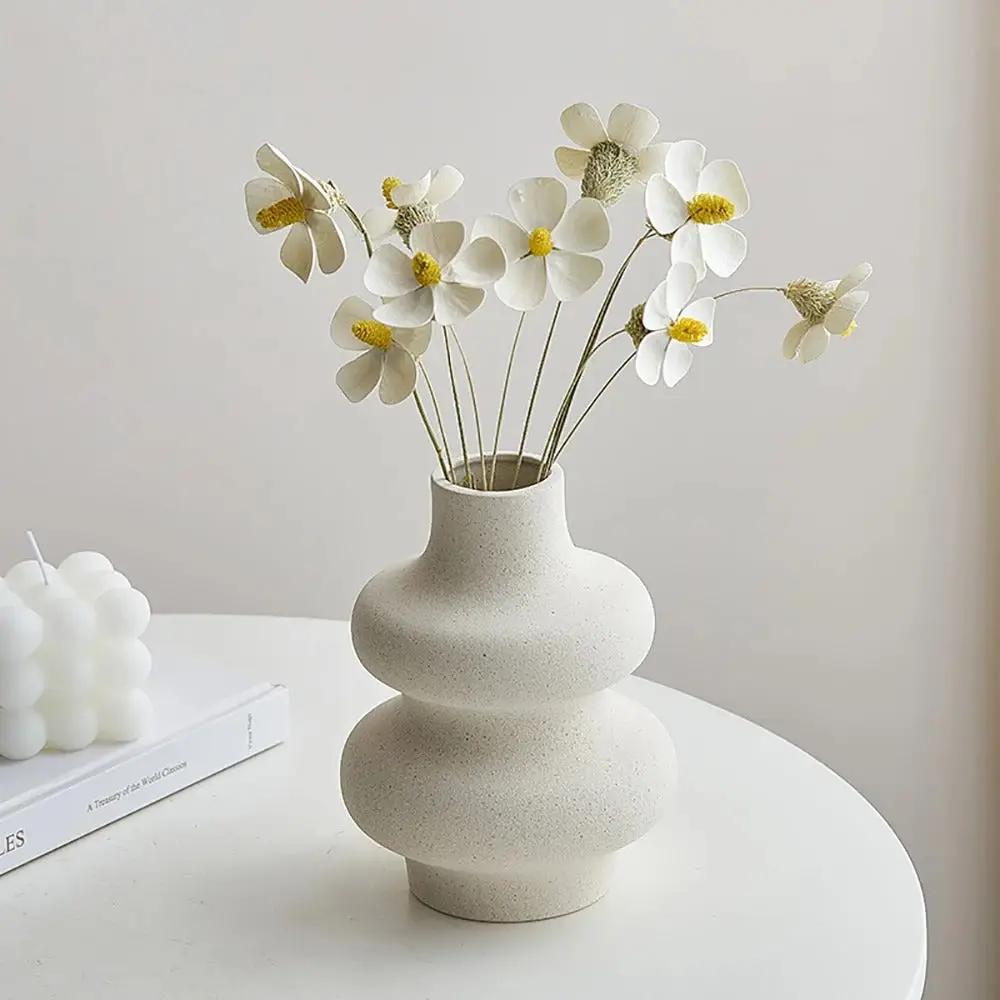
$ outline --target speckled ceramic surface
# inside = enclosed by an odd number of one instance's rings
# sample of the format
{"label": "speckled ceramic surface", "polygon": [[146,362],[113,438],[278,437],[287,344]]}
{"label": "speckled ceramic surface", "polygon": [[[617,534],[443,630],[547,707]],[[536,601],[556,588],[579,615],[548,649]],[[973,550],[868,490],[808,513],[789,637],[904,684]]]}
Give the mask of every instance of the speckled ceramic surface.
{"label": "speckled ceramic surface", "polygon": [[[341,781],[345,803],[356,822],[374,840],[406,858],[411,891],[428,906],[465,918],[517,922],[568,913],[594,902],[607,891],[612,853],[641,836],[661,815],[677,778],[673,748],[659,721],[639,705],[607,689],[639,666],[653,639],[654,617],[649,595],[635,574],[611,558],[574,547],[566,526],[563,475],[557,466],[545,482],[515,491],[474,492],[432,479],[432,529],[423,555],[379,574],[363,588],[352,613],[352,638],[360,660],[371,673],[402,693],[363,717],[349,737],[342,756]],[[505,456],[498,467],[497,484],[510,484],[513,462]],[[520,481],[533,481],[537,465],[525,460]]]}

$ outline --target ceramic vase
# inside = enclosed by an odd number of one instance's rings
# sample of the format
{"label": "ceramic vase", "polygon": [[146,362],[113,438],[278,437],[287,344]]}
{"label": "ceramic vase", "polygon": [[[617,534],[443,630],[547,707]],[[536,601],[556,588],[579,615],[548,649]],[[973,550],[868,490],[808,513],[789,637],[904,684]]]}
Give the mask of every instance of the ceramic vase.
{"label": "ceramic vase", "polygon": [[346,806],[358,826],[378,843],[405,858],[411,892],[429,907],[460,917],[489,921],[524,921],[566,914],[597,901],[608,889],[613,854],[645,833],[660,818],[677,779],[673,747],[662,725],[649,711],[611,688],[641,664],[653,640],[654,614],[649,594],[637,576],[615,559],[574,546],[566,522],[563,473],[558,466],[536,485],[537,461],[525,459],[514,490],[514,457],[499,458],[494,492],[475,492],[433,477],[431,536],[421,556],[380,572],[360,591],[351,618],[353,645],[367,671],[401,693],[373,709],[352,731],[341,757],[341,785]]}

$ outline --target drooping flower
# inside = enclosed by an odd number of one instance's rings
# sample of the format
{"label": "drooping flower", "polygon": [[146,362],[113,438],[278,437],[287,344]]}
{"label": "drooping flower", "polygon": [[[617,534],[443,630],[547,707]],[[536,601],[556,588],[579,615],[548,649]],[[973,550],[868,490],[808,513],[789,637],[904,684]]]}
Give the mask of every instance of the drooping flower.
{"label": "drooping flower", "polygon": [[507,272],[494,286],[498,298],[512,308],[523,311],[535,308],[543,299],[549,286],[559,302],[575,299],[591,288],[603,274],[603,262],[587,253],[603,249],[610,241],[610,227],[606,210],[598,199],[583,197],[567,209],[566,186],[559,179],[542,177],[520,181],[509,190],[509,203],[516,222],[498,215],[485,216],[477,220],[473,229],[474,235],[490,237],[501,246],[507,259]]}
{"label": "drooping flower", "polygon": [[606,128],[595,108],[587,103],[579,103],[566,108],[561,115],[561,124],[568,138],[582,148],[557,147],[555,157],[558,167],[569,178],[581,180],[582,196],[596,198],[607,204],[615,203],[632,183],[645,183],[652,176],[663,171],[666,154],[670,146],[668,142],[652,143],[660,126],[657,117],[648,109],[630,104],[619,104],[611,111]]}
{"label": "drooping flower", "polygon": [[706,347],[712,343],[715,299],[710,297],[689,301],[697,284],[697,275],[693,266],[683,261],[671,265],[665,280],[654,289],[643,309],[642,324],[647,332],[639,342],[636,357],[636,371],[641,381],[654,386],[661,378],[668,387],[674,387],[688,371],[693,361],[692,347]]}
{"label": "drooping flower", "polygon": [[335,206],[330,193],[308,174],[296,167],[275,147],[266,143],[257,150],[256,163],[270,176],[255,178],[245,185],[245,201],[250,222],[259,233],[265,234],[288,229],[279,254],[282,263],[305,283],[309,279],[312,268],[314,253],[321,271],[331,274],[340,268],[345,258],[345,246],[343,236],[331,214]]}
{"label": "drooping flower", "polygon": [[490,237],[477,237],[465,246],[465,228],[461,222],[445,221],[419,224],[410,233],[410,255],[392,244],[384,244],[376,249],[366,269],[363,281],[368,290],[386,300],[374,313],[374,319],[390,326],[416,328],[433,320],[443,325],[452,325],[466,318],[480,306],[485,298],[485,288],[503,276],[507,264],[500,246]]}
{"label": "drooping flower", "polygon": [[819,282],[802,279],[788,283],[783,292],[803,318],[790,329],[784,340],[783,353],[787,359],[797,358],[804,363],[814,360],[822,355],[829,344],[831,335],[848,336],[856,329],[856,317],[869,298],[869,292],[858,287],[872,274],[870,263],[861,263],[839,281]]}
{"label": "drooping flower", "polygon": [[700,281],[705,277],[706,267],[722,278],[732,275],[745,258],[747,250],[746,236],[728,223],[745,215],[749,208],[749,196],[740,170],[733,161],[718,159],[705,164],[705,147],[695,140],[682,140],[672,144],[667,154],[663,173],[651,178],[646,187],[646,211],[649,222],[661,236],[672,235],[671,260],[692,264]]}
{"label": "drooping flower", "polygon": [[406,184],[395,177],[386,177],[382,183],[382,194],[386,204],[370,209],[361,219],[373,241],[384,239],[394,231],[398,232],[404,243],[409,247],[410,235],[416,225],[437,220],[439,206],[454,196],[463,183],[463,175],[453,166],[446,165],[429,172],[416,182]]}
{"label": "drooping flower", "polygon": [[392,406],[409,397],[415,388],[417,373],[415,360],[428,349],[432,329],[428,323],[416,329],[395,328],[375,320],[372,306],[354,295],[344,300],[338,308],[331,323],[331,337],[338,346],[346,350],[364,353],[341,367],[336,376],[337,385],[351,402],[358,402],[367,397],[378,383],[381,402]]}

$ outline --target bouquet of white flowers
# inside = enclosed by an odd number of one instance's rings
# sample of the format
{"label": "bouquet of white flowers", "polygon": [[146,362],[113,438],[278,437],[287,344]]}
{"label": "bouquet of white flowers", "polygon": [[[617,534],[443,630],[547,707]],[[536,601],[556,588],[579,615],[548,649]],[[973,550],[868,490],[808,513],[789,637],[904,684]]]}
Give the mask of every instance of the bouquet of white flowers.
{"label": "bouquet of white flowers", "polygon": [[[571,203],[565,183],[554,177],[532,177],[512,185],[508,195],[510,214],[478,217],[468,234],[462,222],[440,220],[441,209],[463,183],[462,173],[447,164],[411,183],[387,176],[380,185],[384,204],[360,215],[332,181],[318,182],[267,143],[257,151],[257,163],[267,176],[251,180],[244,189],[250,222],[260,234],[287,231],[279,253],[283,265],[307,282],[315,259],[323,273],[337,272],[346,258],[345,240],[334,216],[340,208],[363,239],[368,258],[363,285],[378,301],[349,296],[333,315],[331,334],[336,345],[358,355],[339,370],[336,382],[350,402],[360,402],[378,386],[381,402],[394,406],[411,396],[447,481],[472,489],[494,489],[506,399],[524,319],[552,293],[555,301],[522,426],[513,477],[501,486],[512,489],[543,479],[605,390],[631,363],[643,383],[675,386],[691,367],[695,350],[713,343],[716,303],[725,296],[754,291],[780,292],[802,316],[784,338],[784,356],[806,362],[819,358],[834,335],[848,337],[869,294],[858,287],[871,275],[870,264],[861,264],[836,281],[794,280],[784,285],[729,289],[713,296],[695,297],[708,270],[721,277],[731,277],[746,257],[747,237],[732,224],[749,211],[749,195],[738,165],[727,159],[706,160],[706,147],[694,140],[655,142],[660,122],[650,110],[625,103],[616,106],[605,124],[592,106],[578,103],[564,110],[560,121],[573,146],[557,147],[554,158],[562,174],[580,183],[580,197]],[[539,386],[562,305],[583,295],[601,279],[605,267],[598,255],[611,240],[608,210],[632,186],[644,187],[644,213],[635,242],[615,274],[580,349],[580,357],[546,435],[538,463],[524,482],[521,468]],[[491,286],[499,300],[518,313],[491,448],[486,450],[472,374],[458,329],[482,304]],[[603,332],[621,280],[643,245],[659,239],[670,243],[670,267],[646,300],[623,314],[613,332]],[[604,345],[616,343],[632,349],[570,425],[580,381]],[[454,403],[453,452],[439,398],[423,360],[438,328]],[[461,361],[472,409],[472,426],[464,413],[454,355]],[[470,461],[469,438],[474,427],[479,458]],[[421,380],[434,420],[426,409],[417,381]]]}

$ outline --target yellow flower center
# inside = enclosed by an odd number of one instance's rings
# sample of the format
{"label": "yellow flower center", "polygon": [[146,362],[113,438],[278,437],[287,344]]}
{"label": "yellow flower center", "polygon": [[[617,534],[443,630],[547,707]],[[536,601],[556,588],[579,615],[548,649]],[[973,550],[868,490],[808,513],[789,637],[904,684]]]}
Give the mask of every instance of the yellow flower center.
{"label": "yellow flower center", "polygon": [[399,177],[388,176],[383,179],[381,187],[382,194],[387,207],[391,209],[397,209],[398,207],[394,202],[391,195],[394,188],[402,183]]}
{"label": "yellow flower center", "polygon": [[857,328],[857,322],[853,319],[849,324],[847,328],[842,332],[841,336],[845,338],[850,336]]}
{"label": "yellow flower center", "polygon": [[412,268],[414,276],[421,286],[427,286],[437,284],[441,279],[441,268],[437,261],[428,253],[421,251],[412,256]]}
{"label": "yellow flower center", "polygon": [[529,236],[529,250],[531,255],[538,256],[546,256],[552,251],[553,247],[552,237],[550,231],[542,227],[533,229]]}
{"label": "yellow flower center", "polygon": [[721,195],[705,193],[695,195],[687,204],[690,216],[697,224],[712,225],[727,222],[735,216],[735,205],[728,199]]}
{"label": "yellow flower center", "polygon": [[256,215],[256,220],[261,227],[267,230],[274,230],[305,221],[305,210],[300,200],[294,197],[289,197],[261,209]]}
{"label": "yellow flower center", "polygon": [[701,321],[690,317],[681,317],[672,324],[668,331],[669,337],[684,343],[698,343],[708,335],[708,326]]}
{"label": "yellow flower center", "polygon": [[387,351],[392,342],[391,328],[386,325],[375,320],[358,320],[351,326],[352,332],[357,339],[369,346],[383,351]]}

